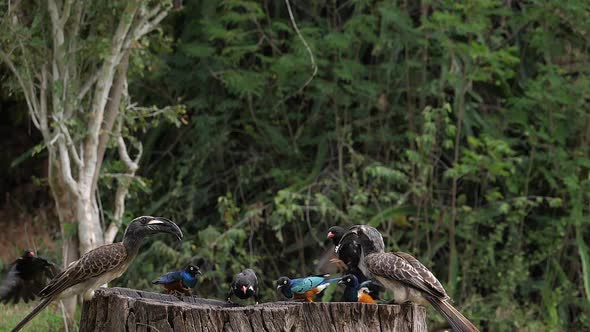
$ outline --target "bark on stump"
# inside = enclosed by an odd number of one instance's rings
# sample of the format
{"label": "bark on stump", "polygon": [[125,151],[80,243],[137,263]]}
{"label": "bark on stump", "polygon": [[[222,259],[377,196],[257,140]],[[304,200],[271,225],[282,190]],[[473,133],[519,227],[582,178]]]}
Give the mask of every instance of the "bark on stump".
{"label": "bark on stump", "polygon": [[275,302],[244,306],[229,304],[223,301],[190,297],[177,298],[171,295],[153,293],[121,288],[103,288],[97,290],[93,299],[84,303],[80,325],[80,332],[127,332],[144,331],[167,332],[187,332],[191,331],[222,332],[354,332],[362,331],[397,332],[427,332],[425,308],[415,305],[372,305],[357,303],[321,303]]}

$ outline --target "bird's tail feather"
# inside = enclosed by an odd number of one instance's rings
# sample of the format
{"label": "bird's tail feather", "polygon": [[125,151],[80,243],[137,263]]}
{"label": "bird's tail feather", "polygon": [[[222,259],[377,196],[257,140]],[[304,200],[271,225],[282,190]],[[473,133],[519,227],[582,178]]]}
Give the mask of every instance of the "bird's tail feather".
{"label": "bird's tail feather", "polygon": [[433,306],[445,319],[451,326],[452,330],[456,332],[479,332],[478,328],[473,324],[463,315],[447,301],[442,301],[439,299],[429,298],[428,300]]}
{"label": "bird's tail feather", "polygon": [[20,330],[32,319],[38,314],[53,301],[54,297],[49,297],[44,299],[15,327],[10,331],[12,332],[16,332]]}

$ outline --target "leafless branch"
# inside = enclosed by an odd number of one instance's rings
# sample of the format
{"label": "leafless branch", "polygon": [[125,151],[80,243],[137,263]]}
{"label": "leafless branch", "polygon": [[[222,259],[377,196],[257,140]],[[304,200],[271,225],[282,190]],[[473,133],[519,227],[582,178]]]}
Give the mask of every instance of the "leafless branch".
{"label": "leafless branch", "polygon": [[80,168],[83,166],[83,162],[79,155],[77,151],[74,143],[69,132],[62,119],[58,119],[56,122],[58,125],[66,140],[66,143],[72,157],[76,165]]}
{"label": "leafless branch", "polygon": [[97,71],[86,81],[80,90],[77,97],[78,100],[82,100],[90,89],[95,84],[97,80],[99,75],[99,71]]}
{"label": "leafless branch", "polygon": [[[300,92],[308,85],[309,85],[316,75],[318,71],[318,69],[313,52],[301,33],[295,20],[291,7],[289,0],[285,0],[285,4],[286,4],[291,22],[295,31],[300,39],[304,45],[309,55],[311,62],[312,69],[312,73],[308,80],[294,93],[296,94]],[[291,97],[291,94],[277,103],[275,107],[279,105],[289,98]]]}
{"label": "leafless branch", "polygon": [[118,145],[119,157],[125,164],[127,168],[127,172],[121,175],[130,179],[119,180],[115,198],[115,208],[113,220],[109,225],[105,233],[105,243],[112,243],[121,224],[123,215],[125,210],[125,200],[129,190],[130,182],[135,176],[135,173],[138,168],[138,162],[142,152],[142,147],[140,144],[138,154],[133,161],[129,156],[125,142],[121,134],[123,121],[120,117],[116,132]]}
{"label": "leafless branch", "polygon": [[7,53],[0,49],[0,57],[10,70],[15,76],[18,82],[22,89],[28,108],[32,121],[36,128],[41,129],[39,118],[36,108],[32,100],[35,92],[30,90],[29,85],[25,84],[25,82]]}
{"label": "leafless branch", "polygon": [[132,23],[139,6],[139,0],[128,1],[111,42],[111,46],[109,54],[105,60],[100,71],[95,88],[91,109],[94,114],[88,124],[88,134],[85,142],[84,155],[86,159],[81,178],[85,185],[92,187],[98,156],[99,135],[103,120],[105,108],[112,85],[116,67],[118,66],[122,53],[122,47],[131,28]]}
{"label": "leafless branch", "polygon": [[[70,159],[66,145],[65,138],[63,137],[58,137],[57,141],[59,153],[60,165],[60,171],[62,172],[62,176],[69,190],[71,191],[73,195],[78,196],[79,194],[78,185],[72,176]],[[60,132],[59,136],[63,136]]]}
{"label": "leafless branch", "polygon": [[167,15],[169,13],[169,9],[162,9],[162,6],[159,4],[155,7],[144,17],[142,19],[138,25],[138,29],[135,31],[134,36],[135,40],[139,39],[148,33],[154,30],[159,24]]}

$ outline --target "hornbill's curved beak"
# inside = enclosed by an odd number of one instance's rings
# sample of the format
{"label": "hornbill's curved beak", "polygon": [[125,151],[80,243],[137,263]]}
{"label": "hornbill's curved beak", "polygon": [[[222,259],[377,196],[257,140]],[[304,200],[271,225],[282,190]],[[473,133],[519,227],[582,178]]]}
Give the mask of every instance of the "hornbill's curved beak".
{"label": "hornbill's curved beak", "polygon": [[179,241],[183,238],[183,234],[180,228],[175,223],[168,219],[161,217],[153,217],[153,219],[147,222],[146,227],[156,232],[167,233],[176,236]]}
{"label": "hornbill's curved beak", "polygon": [[335,252],[337,255],[343,243],[346,243],[347,238],[354,235],[358,235],[358,234],[360,227],[359,225],[354,225],[356,226],[353,226],[343,235],[338,244],[335,248]]}

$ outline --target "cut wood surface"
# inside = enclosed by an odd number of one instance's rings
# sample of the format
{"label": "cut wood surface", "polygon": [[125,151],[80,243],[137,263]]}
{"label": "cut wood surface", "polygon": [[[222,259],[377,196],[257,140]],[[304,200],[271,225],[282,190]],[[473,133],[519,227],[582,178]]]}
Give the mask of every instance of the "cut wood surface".
{"label": "cut wood surface", "polygon": [[181,299],[172,295],[154,293],[122,288],[100,288],[92,300],[84,303],[80,325],[80,332],[132,331],[179,332],[199,331],[214,332],[218,331],[247,332],[276,332],[280,331],[299,332],[340,332],[379,331],[427,332],[425,308],[415,305],[377,305],[335,302],[329,303],[274,302],[243,306],[235,304],[229,304],[224,301],[185,296]]}

